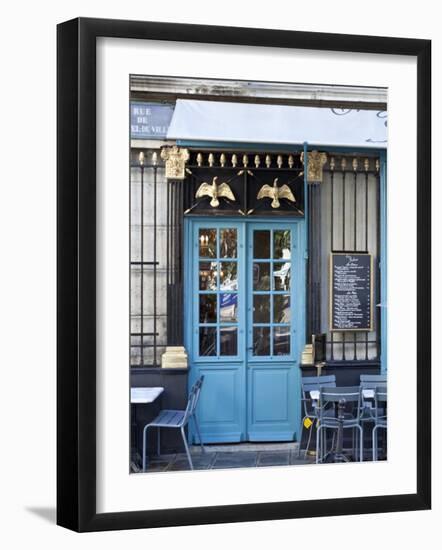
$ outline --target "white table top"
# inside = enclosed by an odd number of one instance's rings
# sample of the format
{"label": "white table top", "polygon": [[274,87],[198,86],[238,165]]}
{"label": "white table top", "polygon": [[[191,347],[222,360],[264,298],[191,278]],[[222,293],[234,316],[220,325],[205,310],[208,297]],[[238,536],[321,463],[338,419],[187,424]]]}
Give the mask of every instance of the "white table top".
{"label": "white table top", "polygon": [[[372,389],[363,389],[362,392],[364,398],[369,399],[373,399],[374,397],[374,390]],[[314,390],[310,391],[310,396],[312,400],[319,400],[319,396],[320,394],[319,390]]]}
{"label": "white table top", "polygon": [[164,387],[136,387],[131,389],[131,404],[145,404],[154,402],[164,391]]}

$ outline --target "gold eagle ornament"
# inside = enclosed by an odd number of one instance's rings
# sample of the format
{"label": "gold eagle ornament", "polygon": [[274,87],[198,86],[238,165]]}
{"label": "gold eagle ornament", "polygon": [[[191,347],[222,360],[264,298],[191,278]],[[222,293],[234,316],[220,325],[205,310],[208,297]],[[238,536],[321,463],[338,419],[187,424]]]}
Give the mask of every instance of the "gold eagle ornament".
{"label": "gold eagle ornament", "polygon": [[229,185],[224,182],[217,185],[218,175],[213,178],[212,184],[205,182],[201,184],[197,191],[195,196],[196,198],[211,197],[210,205],[214,208],[219,206],[219,198],[226,198],[235,201],[235,197]]}
{"label": "gold eagle ornament", "polygon": [[274,178],[273,186],[266,184],[262,186],[258,193],[257,198],[259,200],[265,198],[272,198],[271,207],[275,209],[280,207],[280,200],[278,199],[284,198],[294,203],[296,199],[288,185],[284,184],[280,187],[277,186],[278,178]]}

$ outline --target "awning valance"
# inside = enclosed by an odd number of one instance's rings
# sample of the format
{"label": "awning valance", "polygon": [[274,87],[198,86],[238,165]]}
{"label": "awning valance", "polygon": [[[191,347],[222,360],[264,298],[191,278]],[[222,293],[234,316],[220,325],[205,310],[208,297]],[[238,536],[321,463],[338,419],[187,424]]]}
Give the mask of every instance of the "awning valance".
{"label": "awning valance", "polygon": [[286,145],[307,143],[312,146],[385,148],[387,144],[387,113],[383,111],[355,109],[337,109],[313,107],[209,101],[178,99],[167,135],[167,139],[190,141],[207,141],[245,143],[280,144]]}

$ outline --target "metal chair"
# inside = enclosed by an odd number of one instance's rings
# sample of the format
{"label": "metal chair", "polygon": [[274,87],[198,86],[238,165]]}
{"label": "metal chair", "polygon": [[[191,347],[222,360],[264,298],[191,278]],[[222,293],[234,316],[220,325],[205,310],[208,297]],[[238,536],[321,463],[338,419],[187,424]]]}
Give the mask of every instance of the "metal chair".
{"label": "metal chair", "polygon": [[367,389],[374,389],[379,385],[386,384],[387,382],[387,376],[385,375],[377,375],[365,374],[361,374],[360,377],[360,385],[366,388]]}
{"label": "metal chair", "polygon": [[[358,450],[354,442],[354,436],[355,430],[359,431],[359,459],[362,463],[363,457],[362,427],[360,423],[361,407],[361,391],[359,386],[354,387],[347,387],[321,388],[319,399],[317,430],[317,448],[316,463],[323,461],[327,452],[326,446],[321,439],[326,441],[326,438],[320,438],[323,430],[334,430],[336,433],[336,447],[333,451],[333,442],[331,452],[335,457],[335,461],[348,461],[347,457],[344,456],[342,447],[344,430],[349,429],[353,429],[353,449],[357,457]],[[338,409],[338,415],[335,414],[336,408]]]}
{"label": "metal chair", "polygon": [[366,423],[375,423],[375,411],[373,399],[366,399],[364,396],[364,390],[375,390],[377,386],[387,384],[387,375],[380,375],[360,374],[360,386],[362,391],[361,396],[361,422],[363,433],[363,442],[364,440],[364,430]]}
{"label": "metal chair", "polygon": [[162,410],[153,421],[145,425],[143,432],[143,471],[146,471],[147,461],[147,429],[154,427],[158,428],[157,437],[157,452],[160,456],[160,432],[161,428],[165,428],[180,429],[181,434],[190,467],[193,471],[193,464],[185,432],[185,427],[191,419],[193,420],[200,444],[203,452],[205,451],[200,432],[195,412],[200,394],[202,385],[204,378],[203,374],[193,385],[189,393],[187,405],[185,410]]}
{"label": "metal chair", "polygon": [[313,401],[310,396],[310,391],[320,391],[320,387],[336,387],[336,379],[335,375],[325,375],[323,376],[319,376],[303,377],[301,386],[302,398],[303,417],[301,421],[299,443],[298,457],[300,456],[302,451],[301,446],[304,426],[304,422],[308,419],[313,422],[310,430],[306,447],[304,451],[304,457],[305,459],[310,445],[313,426],[318,421],[317,413]]}
{"label": "metal chair", "polygon": [[375,394],[374,398],[375,402],[375,424],[373,428],[372,435],[373,461],[377,461],[378,457],[378,450],[377,433],[379,429],[387,430],[387,386],[377,386],[375,390]]}

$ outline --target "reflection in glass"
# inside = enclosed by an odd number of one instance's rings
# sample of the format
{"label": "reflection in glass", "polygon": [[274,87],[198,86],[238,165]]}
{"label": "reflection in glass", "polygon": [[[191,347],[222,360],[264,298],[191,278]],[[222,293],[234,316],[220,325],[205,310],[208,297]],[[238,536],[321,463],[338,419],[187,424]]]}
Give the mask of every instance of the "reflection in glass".
{"label": "reflection in glass", "polygon": [[238,290],[237,266],[237,262],[220,262],[220,290]]}
{"label": "reflection in glass", "polygon": [[216,294],[201,294],[200,297],[200,316],[199,314],[200,323],[216,323],[216,316],[217,298]]}
{"label": "reflection in glass", "polygon": [[290,230],[275,230],[273,236],[274,242],[274,246],[273,250],[275,260],[280,258],[289,260],[291,256]]}
{"label": "reflection in glass", "polygon": [[208,327],[200,327],[199,332],[199,356],[216,356],[216,328]]}
{"label": "reflection in glass", "polygon": [[253,323],[270,323],[270,295],[253,295]]}
{"label": "reflection in glass", "polygon": [[220,229],[220,257],[227,258],[235,258],[237,255],[237,229]]}
{"label": "reflection in glass", "polygon": [[199,253],[200,257],[206,257],[211,258],[216,257],[216,229],[211,229],[201,228],[199,231]]}
{"label": "reflection in glass", "polygon": [[270,230],[254,230],[253,257],[259,259],[261,258],[266,259],[270,258]]}
{"label": "reflection in glass", "polygon": [[263,291],[270,290],[270,263],[263,263],[253,263],[253,290],[258,290]]}
{"label": "reflection in glass", "polygon": [[200,262],[199,267],[199,290],[216,290],[217,286],[217,262]]}
{"label": "reflection in glass", "polygon": [[253,356],[266,356],[270,355],[270,327],[254,327],[253,332]]}
{"label": "reflection in glass", "polygon": [[274,290],[290,290],[290,285],[291,263],[289,262],[283,263],[275,262],[273,265]]}
{"label": "reflection in glass", "polygon": [[237,322],[237,293],[230,293],[228,294],[220,294],[220,322]]}
{"label": "reflection in glass", "polygon": [[290,323],[290,295],[277,295],[275,294],[273,298],[273,306],[274,316],[273,323]]}
{"label": "reflection in glass", "polygon": [[282,327],[274,327],[273,355],[290,355],[290,326],[284,326]]}
{"label": "reflection in glass", "polygon": [[227,356],[233,356],[237,355],[237,327],[224,327],[220,329],[220,355]]}

